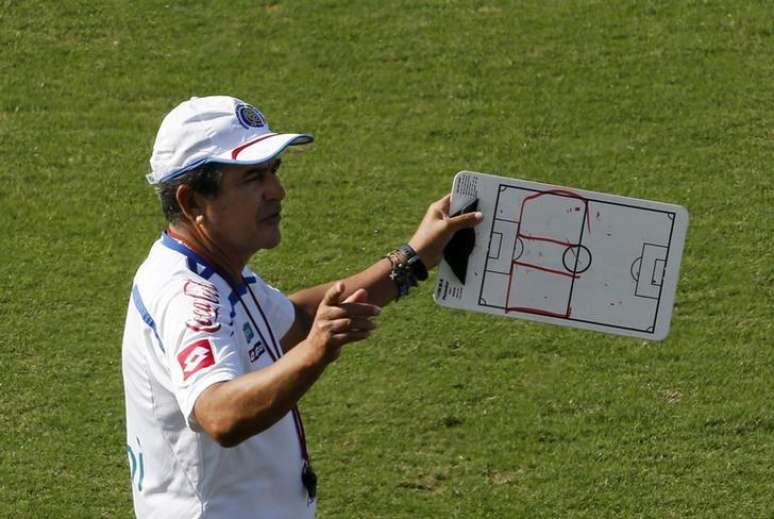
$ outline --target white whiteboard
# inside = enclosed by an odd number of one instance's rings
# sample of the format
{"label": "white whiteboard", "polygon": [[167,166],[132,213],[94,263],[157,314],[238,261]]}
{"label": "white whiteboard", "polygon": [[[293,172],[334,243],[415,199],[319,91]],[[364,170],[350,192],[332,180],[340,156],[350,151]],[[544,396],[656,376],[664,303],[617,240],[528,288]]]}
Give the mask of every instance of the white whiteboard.
{"label": "white whiteboard", "polygon": [[433,299],[442,306],[660,341],[668,334],[688,220],[687,209],[676,205],[630,198],[466,171],[460,171],[454,179],[450,214],[454,214],[476,200],[485,220],[475,229],[475,244],[469,257],[463,283],[444,259],[440,265]]}

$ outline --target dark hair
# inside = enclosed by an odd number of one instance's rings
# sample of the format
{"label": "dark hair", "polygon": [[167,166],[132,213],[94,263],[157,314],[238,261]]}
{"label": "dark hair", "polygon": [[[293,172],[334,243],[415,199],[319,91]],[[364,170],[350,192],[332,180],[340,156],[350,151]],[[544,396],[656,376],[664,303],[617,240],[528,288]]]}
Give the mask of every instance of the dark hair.
{"label": "dark hair", "polygon": [[223,173],[216,164],[205,164],[205,165],[182,175],[167,182],[160,183],[157,187],[157,192],[160,199],[161,208],[168,222],[173,223],[179,219],[182,215],[182,211],[177,201],[176,194],[179,186],[186,185],[190,187],[193,191],[202,195],[210,199],[214,198],[219,194],[222,182]]}

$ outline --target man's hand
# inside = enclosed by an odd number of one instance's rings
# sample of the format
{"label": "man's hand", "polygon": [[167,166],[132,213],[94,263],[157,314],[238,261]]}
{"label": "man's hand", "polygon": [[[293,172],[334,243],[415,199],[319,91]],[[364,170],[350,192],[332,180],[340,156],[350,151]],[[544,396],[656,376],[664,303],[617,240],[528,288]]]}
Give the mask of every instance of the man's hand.
{"label": "man's hand", "polygon": [[380,307],[375,305],[366,303],[367,293],[365,289],[358,289],[342,302],[341,297],[345,290],[344,284],[340,281],[333,284],[326,292],[318,308],[309,334],[306,340],[314,347],[327,363],[334,361],[339,356],[341,349],[345,344],[366,339],[377,326],[372,318],[380,313]]}
{"label": "man's hand", "polygon": [[435,267],[441,260],[444,248],[456,231],[478,225],[483,219],[482,213],[476,212],[459,215],[453,218],[449,216],[450,194],[430,205],[424,217],[409,244],[418,254],[428,269]]}

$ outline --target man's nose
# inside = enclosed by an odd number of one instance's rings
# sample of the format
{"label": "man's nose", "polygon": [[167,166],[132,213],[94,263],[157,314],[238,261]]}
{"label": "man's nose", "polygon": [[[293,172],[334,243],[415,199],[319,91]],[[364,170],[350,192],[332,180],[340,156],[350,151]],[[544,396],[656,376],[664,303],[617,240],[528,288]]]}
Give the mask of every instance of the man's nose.
{"label": "man's nose", "polygon": [[265,198],[269,200],[276,200],[280,201],[284,199],[286,195],[286,193],[279,176],[275,174],[270,174],[268,184],[266,191],[264,193]]}

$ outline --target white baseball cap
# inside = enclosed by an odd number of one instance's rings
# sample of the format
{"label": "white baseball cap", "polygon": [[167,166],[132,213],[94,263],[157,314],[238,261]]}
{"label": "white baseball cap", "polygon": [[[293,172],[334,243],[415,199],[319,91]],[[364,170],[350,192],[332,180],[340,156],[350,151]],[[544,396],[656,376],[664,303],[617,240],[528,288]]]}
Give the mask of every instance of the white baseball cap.
{"label": "white baseball cap", "polygon": [[208,163],[252,165],[267,161],[280,154],[287,146],[312,143],[313,137],[307,134],[273,133],[262,113],[250,104],[229,96],[210,96],[206,97],[194,97],[181,103],[165,116],[158,131],[150,160],[151,172],[145,177],[150,184],[157,184],[168,181]]}

